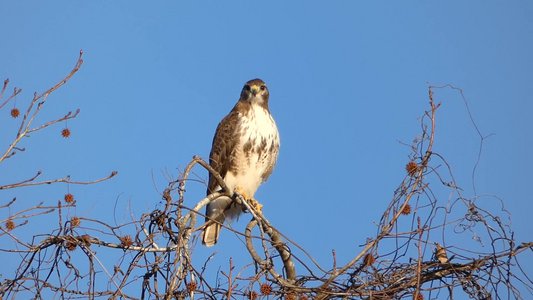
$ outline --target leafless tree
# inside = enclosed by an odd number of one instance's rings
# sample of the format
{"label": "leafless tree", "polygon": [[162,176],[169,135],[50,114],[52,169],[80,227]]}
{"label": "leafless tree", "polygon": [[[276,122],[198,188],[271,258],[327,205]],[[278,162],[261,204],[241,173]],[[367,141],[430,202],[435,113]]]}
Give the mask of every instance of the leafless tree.
{"label": "leafless tree", "polygon": [[[362,242],[361,250],[346,264],[337,267],[336,255],[332,253],[333,267],[324,267],[317,263],[310,253],[282,233],[259,211],[237,194],[229,194],[221,177],[201,158],[195,156],[177,178],[170,180],[162,194],[162,207],[119,225],[112,225],[99,219],[81,216],[66,218],[64,211],[77,205],[73,195],[67,194],[59,203],[36,203],[19,210],[11,209],[17,198],[10,200],[0,206],[7,217],[1,220],[0,237],[2,241],[0,249],[19,262],[17,270],[3,270],[0,285],[1,299],[29,298],[190,299],[335,299],[461,299],[467,297],[474,299],[524,299],[532,297],[532,281],[520,264],[519,255],[533,248],[533,242],[517,243],[510,225],[510,218],[505,210],[491,211],[478,205],[478,199],[464,196],[446,159],[433,150],[437,125],[437,113],[440,106],[434,99],[433,92],[440,88],[456,89],[462,97],[462,91],[451,86],[429,87],[428,110],[423,113],[420,123],[421,133],[412,143],[405,174],[381,217],[374,236]],[[193,254],[203,218],[203,207],[220,196],[230,196],[250,213],[251,219],[243,232],[224,226],[245,240],[246,248],[241,255],[249,257],[249,265],[237,266],[230,260],[228,267],[218,271],[220,278],[214,281],[204,276],[207,270],[220,268],[207,261],[194,261]],[[25,137],[76,117],[80,111],[70,112],[59,118],[36,125],[36,117],[48,103],[49,96],[69,81],[83,64],[81,51],[76,65],[66,77],[42,94],[35,94],[20,118],[20,127],[1,157],[0,164],[25,150],[19,146]],[[188,199],[185,187],[192,182],[190,177],[195,168],[204,169],[214,175],[223,189],[202,199]],[[0,190],[17,189],[33,186],[55,184],[95,184],[115,176],[116,172],[97,180],[77,181],[70,178],[41,179],[42,173],[38,172],[24,180],[0,185]],[[45,216],[59,225],[51,232],[38,232],[29,240],[21,239],[17,233],[22,226],[31,226],[30,220],[38,216]],[[6,98],[5,93],[10,83],[6,79],[0,94],[0,111],[22,91],[17,88]],[[456,242],[457,235],[468,233],[474,238],[472,245]],[[15,107],[10,114],[17,119],[20,113]],[[62,135],[68,137],[69,131],[64,129]],[[475,247],[483,242],[487,247]]]}

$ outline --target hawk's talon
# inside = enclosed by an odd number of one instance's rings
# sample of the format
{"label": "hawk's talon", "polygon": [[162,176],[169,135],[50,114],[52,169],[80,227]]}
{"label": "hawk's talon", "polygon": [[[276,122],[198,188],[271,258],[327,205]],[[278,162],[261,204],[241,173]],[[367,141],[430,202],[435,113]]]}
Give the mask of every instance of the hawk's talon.
{"label": "hawk's talon", "polygon": [[263,205],[259,203],[256,199],[253,198],[248,196],[246,192],[239,186],[238,186],[234,188],[234,193],[240,195],[245,200],[243,201],[247,201],[248,205],[252,207],[255,211],[262,212],[262,209]]}
{"label": "hawk's talon", "polygon": [[234,188],[234,193],[236,193],[242,196],[244,200],[247,200],[251,198],[247,195],[247,193],[240,187],[238,186]]}
{"label": "hawk's talon", "polygon": [[254,208],[254,210],[258,211],[258,212],[262,213],[262,211],[263,205],[259,203],[256,199],[252,198],[248,200],[249,205]]}

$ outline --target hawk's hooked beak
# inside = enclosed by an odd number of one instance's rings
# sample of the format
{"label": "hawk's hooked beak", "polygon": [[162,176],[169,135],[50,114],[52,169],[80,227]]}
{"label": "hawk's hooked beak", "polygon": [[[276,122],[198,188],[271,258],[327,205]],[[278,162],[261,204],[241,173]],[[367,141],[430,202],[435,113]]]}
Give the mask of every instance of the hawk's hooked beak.
{"label": "hawk's hooked beak", "polygon": [[253,96],[256,96],[259,92],[259,87],[255,85],[251,86],[251,92]]}

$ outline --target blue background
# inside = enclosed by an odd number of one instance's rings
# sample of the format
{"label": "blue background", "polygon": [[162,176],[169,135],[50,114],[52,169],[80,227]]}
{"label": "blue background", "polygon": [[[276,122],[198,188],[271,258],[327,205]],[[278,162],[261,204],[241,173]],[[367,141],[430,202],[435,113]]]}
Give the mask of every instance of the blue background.
{"label": "blue background", "polygon": [[[275,226],[306,249],[325,266],[331,266],[331,249],[336,249],[338,264],[346,263],[376,231],[375,225],[405,174],[411,142],[420,132],[419,118],[427,108],[428,85],[452,84],[463,90],[476,123],[486,138],[478,167],[473,177],[480,139],[471,123],[460,94],[452,90],[435,90],[436,100],[443,103],[438,115],[435,151],[446,157],[466,197],[480,196],[478,204],[499,211],[499,197],[510,214],[517,242],[532,241],[530,213],[533,208],[531,193],[533,106],[533,4],[529,1],[448,1],[440,3],[424,1],[381,1],[365,2],[333,1],[274,1],[267,4],[247,1],[189,3],[173,1],[144,2],[136,1],[3,1],[0,7],[0,78],[10,78],[12,86],[24,88],[15,103],[21,109],[29,103],[34,91],[43,91],[66,75],[83,48],[85,65],[67,85],[53,94],[37,122],[59,117],[69,110],[82,109],[79,117],[67,123],[73,135],[66,140],[59,136],[61,124],[22,141],[27,150],[2,163],[1,185],[28,178],[41,169],[47,179],[71,175],[76,181],[100,178],[117,169],[118,177],[96,186],[68,186],[68,190],[76,196],[78,206],[67,214],[124,222],[160,206],[160,194],[169,180],[175,178],[195,154],[207,158],[215,127],[237,100],[244,81],[258,77],[266,81],[271,93],[270,107],[281,133],[281,153],[274,173],[255,195],[264,205],[264,213]],[[3,203],[17,195],[19,209],[42,201],[53,205],[68,191],[65,185],[2,191]],[[239,259],[245,254],[242,243],[226,230],[216,248],[206,249],[198,246],[198,260],[216,250],[216,265],[226,265],[229,257]],[[0,116],[2,148],[9,144],[19,123],[9,116],[10,103]],[[204,196],[204,184],[190,182],[186,199],[191,206]],[[469,235],[447,237],[447,244],[475,243]],[[21,235],[34,234],[41,230],[30,224],[14,232]],[[449,190],[437,196],[445,207],[449,201]],[[207,172],[196,168],[195,179],[206,180]],[[532,254],[523,255],[525,266],[533,266]],[[245,222],[241,220],[232,225],[241,228]]]}

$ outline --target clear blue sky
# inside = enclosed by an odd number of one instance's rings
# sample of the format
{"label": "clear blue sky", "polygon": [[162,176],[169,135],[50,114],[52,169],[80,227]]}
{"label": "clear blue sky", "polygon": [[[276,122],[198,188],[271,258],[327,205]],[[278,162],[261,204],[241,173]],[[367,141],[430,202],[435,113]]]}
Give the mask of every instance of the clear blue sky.
{"label": "clear blue sky", "polygon": [[[337,249],[339,264],[353,257],[365,239],[375,233],[375,225],[403,177],[409,149],[400,142],[410,143],[420,132],[418,118],[427,107],[427,85],[452,84],[463,89],[475,119],[483,134],[494,134],[486,140],[475,180],[478,195],[498,195],[511,215],[517,242],[532,241],[530,213],[533,209],[531,196],[533,129],[533,3],[528,1],[448,1],[441,3],[422,1],[329,1],[277,1],[259,4],[247,1],[191,3],[164,0],[149,4],[138,1],[4,1],[0,7],[0,77],[25,90],[17,98],[17,105],[24,108],[35,91],[42,91],[68,73],[82,48],[85,54],[83,68],[67,85],[51,97],[42,118],[61,116],[67,110],[81,108],[79,118],[68,123],[73,135],[67,141],[58,136],[62,125],[24,141],[27,150],[2,165],[1,184],[33,175],[36,170],[43,170],[47,179],[68,175],[81,180],[97,178],[117,169],[119,177],[101,185],[89,187],[69,186],[79,203],[73,214],[127,222],[131,211],[136,216],[156,208],[169,174],[175,177],[195,153],[207,158],[216,125],[234,104],[245,81],[258,77],[266,81],[271,93],[270,105],[281,134],[281,154],[275,171],[256,196],[265,206],[264,213],[280,230],[306,248],[326,266],[330,266],[331,249]],[[471,172],[477,155],[478,137],[470,123],[459,94],[448,91],[436,91],[437,99],[443,102],[439,117],[436,151],[448,159],[466,196],[473,197]],[[3,202],[15,195],[25,204],[39,200],[54,204],[66,191],[65,185],[35,189],[2,192]],[[223,234],[217,248],[198,251],[201,256],[217,250],[221,264],[243,252],[242,245],[232,234]],[[14,124],[6,109],[1,117],[3,146],[14,133]],[[188,198],[191,205],[203,196],[204,186],[191,183]],[[198,177],[205,180],[207,173],[198,169]],[[531,267],[533,259],[529,253],[524,258]],[[448,194],[437,195],[446,204]],[[486,197],[487,205],[493,208],[492,198]]]}

